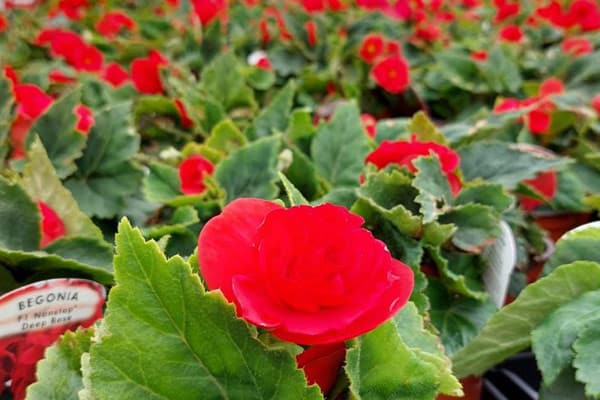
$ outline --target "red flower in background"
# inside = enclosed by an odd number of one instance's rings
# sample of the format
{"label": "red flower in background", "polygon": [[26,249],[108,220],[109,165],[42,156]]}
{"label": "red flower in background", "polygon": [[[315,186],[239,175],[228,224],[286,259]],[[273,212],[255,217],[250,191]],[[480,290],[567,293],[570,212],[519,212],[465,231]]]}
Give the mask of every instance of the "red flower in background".
{"label": "red flower in background", "polygon": [[409,68],[408,64],[403,57],[396,55],[386,57],[375,65],[371,72],[372,75],[377,84],[390,93],[397,94],[403,92],[410,83]]}
{"label": "red flower in background", "polygon": [[366,63],[371,64],[375,61],[375,59],[381,55],[384,49],[384,39],[382,35],[378,34],[369,34],[364,37],[359,50],[359,55]]}
{"label": "red flower in background", "polygon": [[112,85],[116,87],[120,86],[126,82],[129,78],[129,75],[127,71],[117,63],[111,63],[107,65],[102,73],[102,79],[108,82]]}
{"label": "red flower in background", "polygon": [[72,20],[78,20],[83,18],[84,14],[90,6],[87,0],[60,0],[58,4],[58,11],[63,13],[66,17]]}
{"label": "red flower in background", "polygon": [[15,70],[9,65],[5,65],[3,69],[4,77],[9,80],[12,86],[16,85],[19,83],[19,79]]}
{"label": "red flower in background", "polygon": [[94,119],[92,111],[87,107],[83,105],[79,105],[75,107],[74,112],[77,118],[77,121],[75,130],[84,135],[88,135],[89,131],[94,124]]}
{"label": "red flower in background", "polygon": [[592,106],[595,110],[598,116],[600,116],[600,94],[597,94],[592,98],[591,103]]}
{"label": "red flower in background", "polygon": [[298,368],[303,369],[307,379],[308,384],[317,384],[325,395],[331,390],[337,379],[338,372],[345,358],[346,351],[345,342],[326,345],[317,345],[309,347],[296,357]]}
{"label": "red flower in background", "polygon": [[368,230],[361,228],[363,220],[339,205],[325,204],[316,207],[297,206],[286,209],[275,203],[259,199],[241,198],[229,203],[220,215],[208,221],[200,233],[198,243],[199,263],[202,275],[211,290],[220,289],[226,299],[234,303],[240,316],[255,325],[269,329],[278,338],[300,344],[319,344],[338,343],[370,331],[395,314],[407,302],[413,287],[413,274],[411,268],[392,258],[383,242],[376,240]]}
{"label": "red flower in background", "polygon": [[500,30],[499,36],[501,40],[510,42],[517,43],[521,41],[523,37],[523,33],[520,27],[516,25],[509,25]]}
{"label": "red flower in background", "polygon": [[96,72],[101,70],[103,66],[103,54],[95,47],[86,43],[78,34],[66,30],[49,28],[42,30],[37,37],[36,42],[39,45],[50,45],[52,55],[64,58],[66,62],[77,70],[81,71]]}
{"label": "red flower in background", "polygon": [[226,0],[191,0],[196,14],[200,20],[202,25],[205,26],[207,25],[220,16],[225,14],[227,10],[227,4]]}
{"label": "red flower in background", "polygon": [[40,115],[50,107],[54,100],[40,88],[33,84],[16,84],[14,88],[15,101],[17,105],[17,114],[27,119],[33,120],[37,119]]}
{"label": "red flower in background", "polygon": [[2,33],[6,31],[8,27],[8,22],[6,18],[3,14],[0,13],[0,33]]}
{"label": "red flower in background", "polygon": [[146,94],[159,94],[164,91],[160,75],[160,67],[168,64],[167,60],[156,50],[152,50],[149,54],[148,57],[135,59],[131,64],[131,76],[134,85],[139,92]]}
{"label": "red flower in background", "polygon": [[527,127],[531,133],[536,134],[547,134],[551,124],[551,117],[549,113],[540,109],[534,109],[527,114],[525,120]]}
{"label": "red flower in background", "polygon": [[314,47],[317,43],[317,26],[315,22],[315,21],[310,20],[312,21],[307,21],[304,25],[307,35],[307,40],[309,44],[309,45]]}
{"label": "red flower in background", "polygon": [[494,4],[497,9],[497,13],[494,19],[494,23],[499,23],[511,17],[519,14],[520,10],[520,6],[519,2],[509,2],[506,0],[494,0]]}
{"label": "red flower in background", "polygon": [[202,194],[206,189],[204,182],[205,177],[212,174],[214,170],[214,166],[210,161],[199,155],[192,155],[183,161],[179,166],[180,188],[181,192],[187,195]]}
{"label": "red flower in background", "polygon": [[470,53],[470,58],[475,61],[480,62],[486,61],[488,58],[488,52],[484,50],[480,50],[478,51],[474,51]]}
{"label": "red flower in background", "polygon": [[559,79],[554,77],[551,77],[544,80],[541,84],[539,90],[539,94],[542,98],[556,94],[560,94],[564,92],[564,86],[563,82]]}
{"label": "red flower in background", "polygon": [[360,119],[365,132],[369,137],[374,138],[376,134],[376,127],[377,121],[373,115],[366,113],[364,113],[360,115]]}
{"label": "red flower in background", "polygon": [[440,38],[442,34],[441,28],[437,25],[429,22],[425,22],[418,25],[416,29],[414,34],[415,38],[422,40],[426,42],[431,42],[436,40]]}
{"label": "red flower in background", "polygon": [[575,56],[581,56],[589,54],[593,51],[593,46],[591,42],[587,38],[581,37],[573,37],[564,40],[561,45],[561,50],[565,53]]}
{"label": "red flower in background", "polygon": [[76,82],[76,79],[72,77],[67,75],[59,69],[53,69],[48,75],[49,80],[53,83],[63,84],[67,84],[71,83]]}
{"label": "red flower in background", "polygon": [[460,161],[459,155],[451,149],[443,145],[432,142],[418,142],[414,135],[410,141],[383,141],[376,150],[372,152],[366,157],[365,161],[374,164],[379,170],[391,164],[407,167],[410,172],[416,172],[416,168],[413,163],[418,157],[425,156],[436,155],[440,162],[442,171],[446,176],[452,191],[455,195],[459,191],[461,186],[458,178],[455,173]]}
{"label": "red flower in background", "polygon": [[255,67],[267,70],[271,70],[272,66],[267,54],[261,50],[256,50],[248,55],[247,60],[248,64]]}
{"label": "red flower in background", "polygon": [[103,15],[96,25],[96,30],[100,33],[105,37],[109,39],[113,38],[120,33],[122,29],[128,30],[132,30],[136,28],[136,24],[134,20],[129,17],[128,15],[123,12],[119,11],[113,11],[107,13]]}
{"label": "red flower in background", "polygon": [[600,29],[600,4],[594,0],[574,0],[570,5],[567,16],[567,18],[580,25],[581,29],[585,31],[590,31]]}
{"label": "red flower in background", "polygon": [[183,128],[187,129],[193,126],[193,121],[189,116],[182,101],[178,99],[175,99],[174,102],[179,114],[181,125]]}
{"label": "red flower in background", "polygon": [[50,206],[39,200],[38,205],[41,215],[41,237],[40,248],[43,248],[52,242],[64,236],[66,232],[64,224],[60,218]]}
{"label": "red flower in background", "polygon": [[[548,200],[552,199],[556,194],[558,183],[557,175],[555,171],[546,171],[538,174],[535,178],[523,181],[523,184],[538,192],[542,197]],[[524,211],[530,211],[540,205],[544,205],[544,202],[535,198],[530,197],[523,195],[519,196],[521,207]]]}

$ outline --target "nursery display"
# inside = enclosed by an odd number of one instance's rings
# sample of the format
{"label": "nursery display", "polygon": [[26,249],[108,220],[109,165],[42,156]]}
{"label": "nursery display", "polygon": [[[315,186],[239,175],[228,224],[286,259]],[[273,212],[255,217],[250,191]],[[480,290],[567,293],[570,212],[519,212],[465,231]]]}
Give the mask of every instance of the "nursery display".
{"label": "nursery display", "polygon": [[600,399],[597,316],[600,281],[599,228],[593,226],[600,204],[600,4],[593,0],[519,2],[506,0],[172,0],[166,1],[0,0],[0,399],[407,399],[481,398],[481,375],[508,358],[530,347],[541,375],[540,399]]}

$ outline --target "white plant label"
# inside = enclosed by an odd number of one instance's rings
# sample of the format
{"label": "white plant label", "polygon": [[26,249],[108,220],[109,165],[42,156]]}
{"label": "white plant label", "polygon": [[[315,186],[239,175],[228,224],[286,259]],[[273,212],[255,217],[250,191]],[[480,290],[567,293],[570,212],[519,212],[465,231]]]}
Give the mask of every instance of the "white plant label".
{"label": "white plant label", "polygon": [[506,222],[501,221],[500,225],[502,232],[501,236],[491,245],[485,248],[483,252],[483,256],[488,262],[488,267],[484,272],[483,277],[484,285],[492,300],[498,308],[502,307],[504,303],[511,275],[516,263],[516,243],[512,231]]}

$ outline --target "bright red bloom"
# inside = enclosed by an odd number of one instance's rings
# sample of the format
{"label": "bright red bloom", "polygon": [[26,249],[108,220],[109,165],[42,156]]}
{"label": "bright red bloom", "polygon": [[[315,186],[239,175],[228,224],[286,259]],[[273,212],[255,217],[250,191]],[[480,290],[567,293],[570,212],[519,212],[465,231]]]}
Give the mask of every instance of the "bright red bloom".
{"label": "bright red bloom", "polygon": [[460,182],[456,176],[455,172],[458,167],[460,160],[458,153],[443,145],[432,142],[418,142],[414,136],[408,141],[383,141],[375,151],[371,152],[364,161],[374,164],[379,170],[391,164],[407,167],[410,172],[416,172],[416,168],[413,163],[418,157],[425,156],[436,155],[440,162],[442,171],[447,177],[453,193],[456,194],[460,189]]}
{"label": "bright red bloom", "polygon": [[573,21],[580,25],[581,29],[585,31],[590,31],[600,29],[600,5],[594,0],[574,0],[570,5],[567,15]]}
{"label": "bright red bloom", "polygon": [[393,55],[387,57],[375,65],[371,72],[372,75],[377,84],[390,93],[397,94],[403,92],[410,83],[409,68],[408,64],[403,57],[397,55]]}
{"label": "bright red bloom", "polygon": [[177,109],[180,117],[181,125],[183,128],[187,129],[193,126],[193,121],[189,116],[182,101],[178,99],[175,99],[174,102]]}
{"label": "bright red bloom", "polygon": [[520,6],[519,2],[510,3],[505,0],[494,0],[495,5],[497,8],[497,13],[494,19],[494,23],[499,23],[513,16],[518,15],[520,10]]}
{"label": "bright red bloom", "polygon": [[402,48],[400,42],[399,42],[395,40],[389,40],[385,42],[385,55],[398,55],[402,54]]}
{"label": "bright red bloom", "polygon": [[307,21],[304,25],[307,35],[307,40],[309,44],[309,45],[314,47],[317,43],[317,26],[315,22],[311,20],[312,21]]}
{"label": "bright red bloom", "polygon": [[52,105],[53,99],[40,88],[33,84],[18,84],[14,86],[15,101],[17,104],[17,114],[27,119],[33,120],[37,118]]}
{"label": "bright red bloom", "polygon": [[421,40],[428,42],[434,41],[440,38],[442,33],[441,28],[437,25],[430,23],[423,23],[418,26],[415,31],[415,37]]}
{"label": "bright red bloom", "polygon": [[8,23],[7,19],[4,15],[0,13],[0,33],[2,33],[6,31],[8,27]]}
{"label": "bright red bloom", "polygon": [[583,37],[573,37],[564,40],[561,45],[561,50],[565,53],[575,56],[581,56],[589,54],[593,51],[593,46],[591,42],[587,38]]}
{"label": "bright red bloom", "polygon": [[74,20],[78,20],[82,18],[87,8],[89,8],[88,0],[60,0],[58,4],[58,9],[66,15],[68,19]]}
{"label": "bright red bloom", "polygon": [[94,124],[95,123],[93,114],[91,110],[87,107],[83,105],[79,105],[75,107],[74,112],[77,118],[77,122],[75,130],[84,135],[88,135],[89,131]]}
{"label": "bright red bloom", "polygon": [[108,82],[112,85],[116,87],[120,86],[126,82],[129,78],[129,75],[127,71],[117,63],[112,63],[107,65],[102,74],[102,79]]}
{"label": "bright red bloom", "polygon": [[95,72],[100,70],[103,65],[103,55],[96,47],[89,45],[77,34],[70,31],[59,29],[43,29],[37,37],[36,43],[40,45],[50,44],[52,55],[59,56],[64,58],[66,62],[78,70],[83,71]]}
{"label": "bright red bloom", "polygon": [[67,84],[72,83],[76,81],[76,79],[67,75],[59,69],[53,69],[48,75],[49,80],[53,83],[63,84]]}
{"label": "bright red bloom", "polygon": [[46,247],[47,245],[65,235],[66,233],[65,227],[63,222],[53,209],[48,205],[42,201],[38,201],[38,205],[41,215],[41,239],[40,248]]}
{"label": "bright red bloom", "polygon": [[505,41],[512,42],[516,43],[521,41],[523,37],[523,33],[520,27],[516,25],[508,25],[501,30],[499,34],[500,38]]}
{"label": "bright red bloom", "polygon": [[271,70],[272,66],[267,54],[261,50],[256,50],[249,54],[247,60],[248,64],[255,67],[267,70]]}
{"label": "bright red bloom", "polygon": [[268,21],[265,19],[261,19],[259,22],[259,30],[261,35],[261,39],[263,43],[267,43],[271,40],[271,35],[269,29]]}
{"label": "bright red bloom", "polygon": [[382,54],[384,47],[384,39],[382,35],[378,34],[369,34],[364,37],[359,50],[359,55],[366,63],[371,64]]}
{"label": "bright red bloom", "polygon": [[227,4],[226,0],[191,0],[196,14],[199,18],[203,26],[207,25],[220,16],[225,14],[227,10]]}
{"label": "bright red bloom", "polygon": [[339,343],[370,331],[392,316],[406,303],[413,289],[413,272],[408,266],[392,258],[384,243],[374,238],[368,230],[361,228],[363,220],[343,207],[330,204],[315,206],[296,206],[286,209],[275,203],[259,199],[241,198],[229,203],[220,215],[208,221],[199,235],[198,250],[201,273],[211,291],[219,288],[227,300],[235,303],[239,316],[256,325],[268,329],[278,338],[300,344],[320,344]]}
{"label": "bright red bloom", "polygon": [[214,166],[210,161],[199,155],[192,155],[183,161],[179,166],[180,188],[181,192],[187,195],[202,194],[206,188],[204,181],[205,177],[212,174],[214,170]]}
{"label": "bright red bloom", "polygon": [[369,137],[374,138],[376,133],[376,127],[377,121],[373,115],[366,113],[364,113],[360,115],[360,119],[365,132]]}
{"label": "bright red bloom", "polygon": [[481,51],[474,51],[470,53],[470,58],[475,61],[480,62],[486,61],[488,58],[488,52],[484,50],[479,50]]}
{"label": "bright red bloom", "polygon": [[106,38],[111,39],[118,35],[122,29],[131,30],[135,29],[136,25],[135,21],[123,12],[119,11],[113,11],[107,13],[103,15],[96,25],[96,30],[100,33]]}
{"label": "bright red bloom", "polygon": [[597,94],[592,98],[591,103],[592,106],[595,110],[598,116],[600,116],[600,94]]}
{"label": "bright red bloom", "polygon": [[34,120],[17,115],[11,126],[9,139],[11,147],[10,159],[21,159],[26,156],[25,143],[30,129],[33,124]]}
{"label": "bright red bloom", "polygon": [[565,28],[569,28],[573,26],[576,22],[573,18],[573,16],[568,14],[567,12],[562,9],[562,5],[557,0],[553,0],[545,6],[539,7],[536,10],[536,15],[548,21],[555,26]]}
{"label": "bright red bloom", "polygon": [[554,77],[551,77],[544,80],[540,86],[539,91],[539,96],[543,98],[549,96],[556,94],[562,94],[564,91],[564,86],[563,82],[559,79]]}
{"label": "bright red bloom", "polygon": [[166,60],[159,52],[152,50],[147,58],[138,58],[134,60],[131,65],[131,76],[134,85],[139,92],[147,94],[158,94],[164,91],[161,80],[160,73],[160,67],[168,64]]}
{"label": "bright red bloom", "polygon": [[11,82],[12,86],[16,85],[19,83],[19,79],[17,74],[15,70],[9,65],[5,65],[3,71],[5,77]]}
{"label": "bright red bloom", "polygon": [[[555,171],[546,171],[538,174],[535,178],[523,181],[523,184],[531,188],[548,200],[554,198],[558,185],[557,175]],[[544,204],[543,201],[527,196],[521,195],[519,197],[521,208],[525,211],[530,211],[540,205]]]}
{"label": "bright red bloom", "polygon": [[538,108],[531,111],[526,115],[525,122],[527,126],[531,133],[536,134],[547,134],[551,124],[551,116],[548,112]]}
{"label": "bright red bloom", "polygon": [[345,358],[346,351],[345,342],[325,345],[317,345],[309,347],[296,357],[298,368],[303,369],[309,384],[317,384],[323,393],[327,394],[336,382],[338,372]]}

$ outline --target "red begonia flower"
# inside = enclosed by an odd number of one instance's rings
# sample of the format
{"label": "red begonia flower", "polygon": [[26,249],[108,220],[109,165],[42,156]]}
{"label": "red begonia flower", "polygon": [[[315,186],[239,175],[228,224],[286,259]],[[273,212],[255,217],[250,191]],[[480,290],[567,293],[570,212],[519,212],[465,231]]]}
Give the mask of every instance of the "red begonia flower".
{"label": "red begonia flower", "polygon": [[207,25],[217,18],[225,13],[227,9],[227,2],[224,0],[191,0],[196,14],[200,20],[202,25],[205,26]]}
{"label": "red begonia flower", "polygon": [[538,92],[540,97],[545,97],[550,96],[556,94],[562,94],[564,91],[564,86],[563,82],[559,79],[554,77],[551,77],[544,80],[541,84]]}
{"label": "red begonia flower", "polygon": [[377,84],[390,93],[397,94],[403,92],[410,83],[409,68],[408,64],[404,58],[398,55],[393,55],[387,57],[375,65],[371,72],[372,75]]}
{"label": "red begonia flower", "polygon": [[178,111],[179,116],[180,118],[181,126],[186,129],[191,127],[192,125],[193,127],[193,121],[189,116],[182,101],[178,99],[174,99],[174,103]]}
{"label": "red begonia flower", "polygon": [[37,202],[41,215],[41,237],[40,248],[44,248],[49,244],[59,238],[64,236],[66,232],[65,227],[63,222],[53,209],[48,205],[41,201]]}
{"label": "red begonia flower", "polygon": [[75,82],[76,80],[75,78],[67,75],[59,69],[53,69],[53,70],[49,72],[48,77],[49,78],[50,82],[54,83],[63,84],[67,84]]}
{"label": "red begonia flower", "polygon": [[577,21],[573,19],[572,15],[563,10],[560,2],[556,0],[552,0],[551,2],[546,5],[537,8],[535,14],[536,15],[550,22],[552,25],[563,28],[569,28],[573,26]]}
{"label": "red begonia flower", "polygon": [[345,358],[346,351],[345,342],[337,343],[323,345],[317,345],[309,347],[296,357],[298,368],[303,369],[309,384],[317,384],[320,388],[323,394],[327,394],[332,388],[336,382],[338,372]]}
{"label": "red begonia flower", "polygon": [[499,34],[500,39],[504,41],[513,42],[520,42],[523,37],[523,33],[520,27],[516,25],[508,25],[501,30]]}
{"label": "red begonia flower", "polygon": [[561,50],[565,53],[569,54],[573,56],[581,56],[589,54],[593,51],[593,46],[591,42],[587,38],[583,37],[573,37],[564,40],[561,45]]}
{"label": "red begonia flower", "polygon": [[547,134],[551,124],[551,115],[546,111],[538,108],[531,111],[526,115],[525,122],[527,127],[531,133],[540,135]]}
{"label": "red begonia flower", "polygon": [[475,61],[480,62],[486,61],[488,58],[488,52],[484,50],[480,50],[478,51],[474,51],[470,53],[470,58]]}
{"label": "red begonia flower", "polygon": [[410,141],[383,141],[375,151],[371,152],[364,161],[374,164],[379,170],[391,164],[407,167],[412,172],[416,172],[416,168],[413,163],[418,157],[431,155],[432,153],[436,155],[440,162],[442,171],[446,176],[453,193],[456,194],[460,189],[460,182],[454,173],[458,167],[460,160],[458,153],[443,145],[432,142],[417,142],[414,136]]}
{"label": "red begonia flower", "polygon": [[74,112],[77,118],[77,121],[75,130],[84,135],[88,135],[89,131],[94,124],[94,117],[91,109],[83,105],[79,105],[75,107]]}
{"label": "red begonia flower", "polygon": [[597,94],[592,98],[591,103],[592,106],[595,110],[598,116],[600,116],[600,94]]}
{"label": "red begonia flower", "polygon": [[[538,174],[535,178],[523,181],[523,184],[533,189],[548,200],[552,199],[556,194],[558,183],[557,175],[555,171],[547,171]],[[519,196],[521,208],[525,211],[530,211],[540,205],[544,204],[543,201],[523,195]]]}
{"label": "red begonia flower", "polygon": [[42,30],[38,35],[36,41],[38,45],[42,45],[50,44],[51,52],[54,56],[59,56],[64,58],[67,63],[76,69],[82,71],[96,72],[102,69],[103,63],[103,54],[95,47],[86,43],[77,33],[65,30],[50,28]]}
{"label": "red begonia flower", "polygon": [[53,99],[40,88],[33,84],[18,84],[14,86],[14,91],[15,101],[17,105],[17,114],[27,119],[33,120],[37,118],[52,105]]}
{"label": "red begonia flower", "polygon": [[312,21],[307,21],[304,25],[307,35],[307,40],[310,46],[314,47],[317,43],[317,26],[315,22],[315,21],[310,20]]}
{"label": "red begonia flower", "polygon": [[505,0],[494,0],[495,5],[497,9],[497,13],[494,19],[494,23],[499,23],[513,16],[518,15],[520,10],[520,6],[519,2],[510,3]]}
{"label": "red begonia flower", "polygon": [[158,51],[151,51],[148,57],[135,59],[131,64],[131,77],[134,85],[139,92],[146,94],[158,94],[164,91],[161,80],[160,73],[160,67],[168,64],[166,60]]}
{"label": "red begonia flower", "polygon": [[117,63],[109,63],[105,68],[102,74],[102,79],[107,82],[108,82],[113,86],[117,87],[123,84],[129,79],[129,75],[127,71]]}
{"label": "red begonia flower", "polygon": [[577,24],[585,31],[591,31],[600,29],[600,5],[594,0],[574,0],[570,5],[566,16]]}
{"label": "red begonia flower", "polygon": [[2,33],[6,31],[8,27],[8,23],[7,19],[4,15],[0,13],[0,33]]}
{"label": "red begonia flower", "polygon": [[60,0],[58,4],[58,10],[62,12],[68,18],[72,20],[77,20],[82,19],[86,10],[90,6],[87,0]]}
{"label": "red begonia flower", "polygon": [[382,35],[378,34],[369,34],[364,37],[359,50],[359,55],[366,63],[371,64],[375,61],[375,59],[381,55],[384,49],[384,39]]}
{"label": "red begonia flower", "polygon": [[113,11],[107,13],[103,15],[96,25],[96,30],[106,38],[111,39],[118,35],[123,29],[127,30],[131,30],[135,29],[136,25],[135,21],[126,14],[126,13],[119,11]]}
{"label": "red begonia flower", "polygon": [[204,192],[206,188],[204,181],[205,177],[212,174],[214,170],[214,166],[210,161],[199,155],[193,155],[182,161],[179,167],[180,187],[181,192],[187,195],[200,194]]}
{"label": "red begonia flower", "polygon": [[3,69],[4,76],[8,79],[13,87],[19,83],[19,79],[17,74],[15,70],[9,65],[5,65]]}
{"label": "red begonia flower", "polygon": [[400,42],[399,42],[395,40],[387,40],[385,43],[385,49],[384,51],[385,55],[398,55],[402,54],[402,48]]}
{"label": "red begonia flower", "polygon": [[23,159],[26,155],[25,145],[28,135],[29,131],[34,122],[34,120],[24,117],[21,115],[17,115],[11,126],[10,131],[9,141],[11,146],[11,150],[10,159]]}
{"label": "red begonia flower", "polygon": [[268,329],[280,339],[301,344],[321,344],[338,343],[370,331],[395,314],[408,300],[414,283],[412,270],[406,265],[392,258],[384,243],[375,239],[369,231],[361,227],[363,220],[340,206],[329,204],[317,206],[296,206],[286,209],[275,203],[259,199],[241,198],[229,203],[220,215],[210,220],[200,232],[198,246],[200,271],[210,290],[220,289],[226,299],[235,303],[239,316],[256,325]]}
{"label": "red begonia flower", "polygon": [[496,105],[493,110],[494,113],[500,113],[514,111],[518,110],[521,106],[521,102],[518,99],[514,98],[505,98],[496,104]]}
{"label": "red begonia flower", "polygon": [[374,138],[376,133],[376,127],[377,121],[373,115],[366,113],[364,113],[360,115],[360,119],[365,132],[369,137]]}
{"label": "red begonia flower", "polygon": [[428,42],[434,41],[440,38],[442,32],[439,26],[432,23],[423,23],[418,26],[415,30],[415,38]]}

